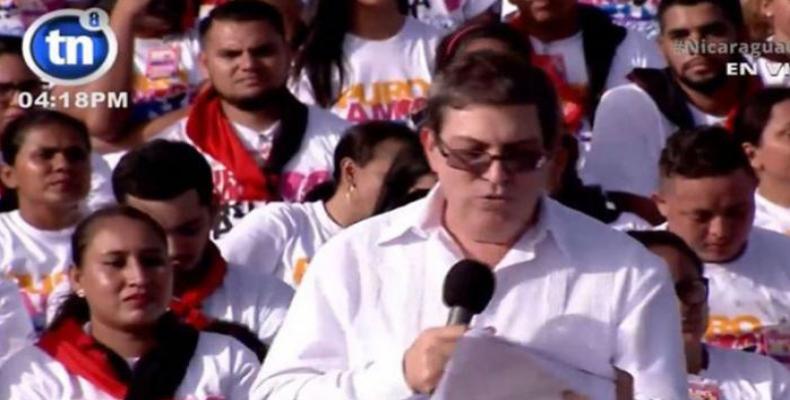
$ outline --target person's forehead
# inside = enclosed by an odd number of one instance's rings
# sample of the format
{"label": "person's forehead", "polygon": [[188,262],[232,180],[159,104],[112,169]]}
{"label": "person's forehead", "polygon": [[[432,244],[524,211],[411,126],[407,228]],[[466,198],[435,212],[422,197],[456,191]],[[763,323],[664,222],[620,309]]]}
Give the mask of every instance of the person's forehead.
{"label": "person's forehead", "polygon": [[261,20],[251,21],[236,21],[218,20],[213,22],[211,27],[206,34],[205,45],[220,44],[227,44],[235,42],[242,43],[252,42],[261,43],[277,41],[281,41],[285,38],[269,22]]}
{"label": "person's forehead", "polygon": [[790,98],[775,104],[772,108],[769,116],[769,120],[766,126],[776,126],[777,124],[786,125],[787,122],[790,121]]}
{"label": "person's forehead", "polygon": [[671,187],[671,201],[682,204],[694,205],[695,207],[724,208],[751,203],[754,195],[754,179],[741,169],[729,174],[715,177],[698,178],[674,177],[669,180]]}
{"label": "person's forehead", "polygon": [[487,143],[534,142],[538,144],[542,143],[541,125],[537,110],[537,106],[533,104],[521,104],[517,105],[472,105],[462,108],[449,107],[444,111],[441,135],[444,140],[474,140]]}

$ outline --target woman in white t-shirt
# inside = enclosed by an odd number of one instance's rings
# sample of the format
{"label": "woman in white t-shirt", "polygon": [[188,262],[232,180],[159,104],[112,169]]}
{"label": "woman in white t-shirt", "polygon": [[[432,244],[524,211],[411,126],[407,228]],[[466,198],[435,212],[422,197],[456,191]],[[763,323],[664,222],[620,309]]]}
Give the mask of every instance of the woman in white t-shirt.
{"label": "woman in white t-shirt", "polygon": [[296,57],[291,88],[301,101],[330,109],[340,117],[352,122],[361,122],[371,120],[404,120],[423,107],[432,79],[434,53],[440,34],[438,30],[401,13],[397,0],[319,0],[315,16],[308,30],[304,44]]}
{"label": "woman in white t-shirt", "polygon": [[340,141],[335,151],[333,180],[314,189],[306,203],[272,203],[251,212],[217,243],[221,251],[228,261],[240,265],[256,265],[262,268],[262,272],[276,276],[294,287],[298,286],[313,255],[319,247],[342,229],[374,214],[385,177],[394,161],[403,152],[421,153],[422,149],[416,133],[401,124],[383,121],[371,121],[350,128]]}
{"label": "woman in white t-shirt", "polygon": [[90,158],[91,146],[85,125],[73,118],[54,111],[34,110],[16,119],[7,126],[2,137],[2,156],[6,164],[2,166],[0,172],[4,185],[14,191],[18,204],[18,210],[0,214],[0,278],[15,281],[19,286],[23,295],[24,304],[30,313],[37,331],[44,327],[46,305],[51,291],[63,278],[70,256],[70,238],[73,228],[82,216],[81,203],[88,193],[90,187],[91,167]]}
{"label": "woman in white t-shirt", "polygon": [[768,88],[759,92],[747,102],[735,121],[735,137],[742,145],[759,179],[759,185],[755,195],[756,205],[754,225],[781,233],[790,235],[790,88]]}
{"label": "woman in white t-shirt", "polygon": [[197,399],[247,399],[250,384],[260,365],[254,354],[233,338],[220,334],[201,332],[179,321],[167,308],[172,298],[174,271],[168,260],[165,231],[147,214],[127,206],[117,206],[95,212],[76,227],[73,238],[73,267],[69,271],[69,280],[75,291],[62,305],[55,319],[36,344],[16,353],[0,372],[0,398],[11,400],[52,399]]}
{"label": "woman in white t-shirt", "polygon": [[790,398],[790,372],[785,367],[769,357],[728,349],[712,347],[702,343],[708,320],[707,298],[708,294],[708,281],[703,276],[703,263],[690,247],[678,236],[668,231],[632,231],[628,233],[666,262],[675,283],[675,287],[682,318],[682,327],[689,379],[690,399],[695,400],[715,399],[720,400],[738,400],[747,399],[776,400]]}

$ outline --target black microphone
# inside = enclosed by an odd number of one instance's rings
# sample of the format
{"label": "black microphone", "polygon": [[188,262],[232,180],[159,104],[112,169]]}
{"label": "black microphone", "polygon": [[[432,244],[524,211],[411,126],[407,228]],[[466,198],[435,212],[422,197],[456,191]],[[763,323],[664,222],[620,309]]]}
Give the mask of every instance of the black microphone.
{"label": "black microphone", "polygon": [[465,325],[469,324],[474,315],[483,311],[490,301],[493,295],[495,284],[495,278],[490,268],[484,264],[473,260],[466,259],[458,262],[450,269],[444,281],[443,296],[444,303],[451,308],[446,325]]}

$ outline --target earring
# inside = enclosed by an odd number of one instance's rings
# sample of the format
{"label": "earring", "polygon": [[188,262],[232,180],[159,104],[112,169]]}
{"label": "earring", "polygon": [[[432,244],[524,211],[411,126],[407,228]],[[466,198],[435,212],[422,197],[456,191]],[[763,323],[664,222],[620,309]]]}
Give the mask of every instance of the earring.
{"label": "earring", "polygon": [[83,298],[85,297],[85,291],[83,289],[79,289],[76,293],[78,297]]}
{"label": "earring", "polygon": [[355,185],[353,184],[351,184],[345,194],[346,199],[350,201],[352,193],[355,191]]}

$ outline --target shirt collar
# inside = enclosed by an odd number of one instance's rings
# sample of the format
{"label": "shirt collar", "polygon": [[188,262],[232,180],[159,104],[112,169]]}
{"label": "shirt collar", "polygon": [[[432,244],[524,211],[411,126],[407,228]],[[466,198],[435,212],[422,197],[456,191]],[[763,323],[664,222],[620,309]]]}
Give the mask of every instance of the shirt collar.
{"label": "shirt collar", "polygon": [[[377,244],[381,245],[413,235],[423,239],[427,239],[431,231],[442,228],[442,216],[445,200],[440,183],[438,184],[422,199],[414,202],[395,212],[389,220],[389,225],[383,229]],[[542,196],[539,203],[536,223],[519,238],[499,265],[501,267],[522,261],[534,258],[537,246],[550,236],[555,242],[563,254],[568,255],[567,240],[572,233],[570,227],[565,227],[562,218],[560,207],[556,202],[546,196]]]}

